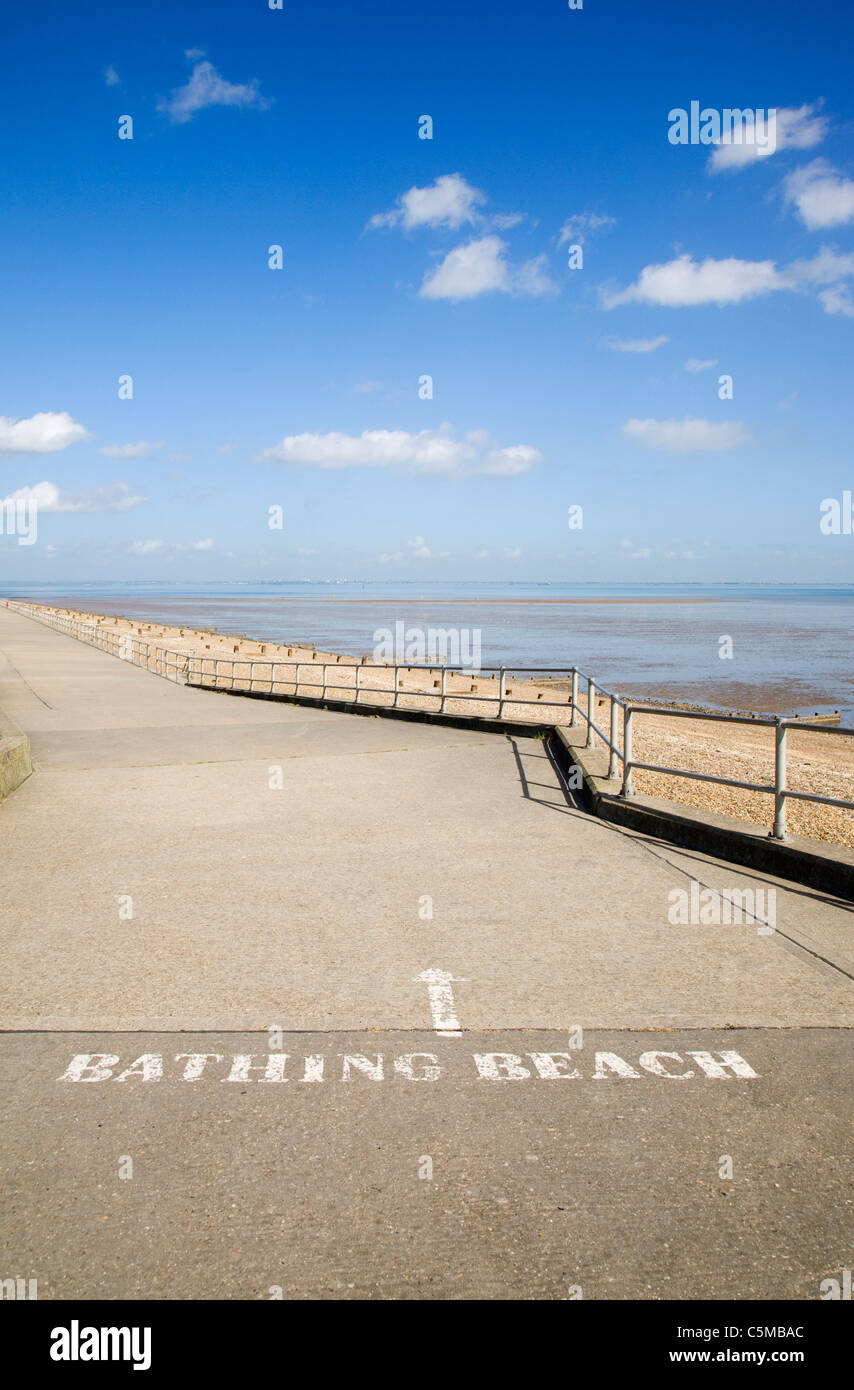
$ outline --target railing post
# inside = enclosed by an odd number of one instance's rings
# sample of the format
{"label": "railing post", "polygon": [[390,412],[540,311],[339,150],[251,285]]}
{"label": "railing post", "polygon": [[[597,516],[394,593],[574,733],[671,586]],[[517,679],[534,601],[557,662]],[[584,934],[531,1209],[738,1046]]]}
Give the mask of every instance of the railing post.
{"label": "railing post", "polygon": [[590,749],[595,747],[595,737],[593,727],[593,722],[595,718],[595,702],[596,688],[594,679],[588,676],[588,685],[587,736],[586,747]]}
{"label": "railing post", "polygon": [[447,669],[443,664],[441,674],[441,694],[440,713],[444,713],[446,701],[446,683]]}
{"label": "railing post", "polygon": [[299,694],[300,664],[298,659],[295,665],[295,684],[294,697],[296,698]]}
{"label": "railing post", "polygon": [[326,700],[327,692],[327,663],[322,663],[322,699]]}
{"label": "railing post", "polygon": [[399,668],[396,663],[393,668],[394,695],[393,708],[398,708],[399,684]]}
{"label": "railing post", "polygon": [[506,697],[506,668],[501,665],[500,670],[499,705],[497,718],[500,719],[503,717],[504,706]]}
{"label": "railing post", "polygon": [[355,698],[354,703],[358,704],[361,685],[360,679],[361,673],[361,663],[356,665],[355,688]]}
{"label": "railing post", "polygon": [[776,718],[775,741],[775,784],[774,825],[770,837],[780,840],[787,840],[786,809],[787,752],[787,727],[780,717]]}
{"label": "railing post", "polygon": [[571,716],[570,727],[575,726],[577,722],[578,684],[578,670],[574,666],[571,671]]}
{"label": "railing post", "polygon": [[613,779],[618,775],[617,758],[617,741],[618,707],[612,693],[610,709],[610,750],[608,778]]}
{"label": "railing post", "polygon": [[624,712],[624,770],[622,790],[621,795],[625,798],[631,798],[634,794],[632,775],[632,720],[633,712],[631,707],[627,706]]}

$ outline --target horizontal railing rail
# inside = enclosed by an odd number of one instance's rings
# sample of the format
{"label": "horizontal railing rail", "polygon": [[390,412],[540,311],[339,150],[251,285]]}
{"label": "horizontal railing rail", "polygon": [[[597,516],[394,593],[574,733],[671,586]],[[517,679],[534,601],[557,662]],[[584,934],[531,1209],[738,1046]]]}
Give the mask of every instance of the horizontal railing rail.
{"label": "horizontal railing rail", "polygon": [[[6,607],[179,684],[238,693],[281,695],[311,698],[306,692],[319,690],[324,701],[334,692],[347,692],[346,704],[377,703],[360,697],[375,695],[391,697],[391,703],[377,708],[400,708],[400,696],[438,701],[437,713],[446,713],[448,701],[497,705],[494,718],[503,721],[508,706],[570,710],[570,728],[581,719],[586,727],[586,749],[594,749],[597,735],[608,752],[608,780],[617,781],[622,763],[621,797],[634,798],[633,774],[638,771],[674,776],[774,796],[774,819],[770,837],[780,840],[787,839],[787,802],[791,800],[833,806],[854,812],[854,801],[795,790],[787,786],[787,735],[789,729],[852,737],[854,729],[812,724],[800,719],[771,718],[671,709],[628,702],[600,686],[578,667],[464,666],[357,661],[275,660],[250,656],[210,656],[163,647],[123,634],[14,600],[6,600]],[[765,727],[775,730],[774,784],[765,784],[637,760],[633,756],[634,721],[639,715]],[[543,691],[527,694],[506,684],[520,673],[548,678],[563,677],[569,680],[569,694],[565,700],[543,699]],[[449,688],[448,678],[454,675],[492,682],[490,690],[465,692]],[[401,674],[416,672],[437,676],[433,689],[402,686]],[[371,672],[392,672],[392,685],[365,685],[362,675]],[[597,697],[606,702],[610,717],[607,732],[595,722]],[[355,671],[352,684],[331,681],[328,672]],[[586,710],[580,696],[580,681],[586,686]],[[623,716],[622,749],[620,745],[620,710]],[[312,673],[313,679],[301,675],[303,669]]]}
{"label": "horizontal railing rail", "polygon": [[[634,796],[633,771],[644,771],[679,777],[767,794],[774,796],[774,819],[770,837],[779,840],[787,840],[787,801],[792,800],[833,806],[854,812],[854,801],[791,789],[787,785],[787,739],[789,728],[838,736],[854,737],[854,729],[811,724],[799,719],[750,717],[702,712],[669,710],[663,711],[645,706],[626,704],[624,719],[622,796],[629,800]],[[657,716],[662,713],[672,718],[766,727],[775,730],[774,767],[774,784],[759,784],[712,774],[639,761],[633,758],[633,723],[636,716],[644,714]]]}

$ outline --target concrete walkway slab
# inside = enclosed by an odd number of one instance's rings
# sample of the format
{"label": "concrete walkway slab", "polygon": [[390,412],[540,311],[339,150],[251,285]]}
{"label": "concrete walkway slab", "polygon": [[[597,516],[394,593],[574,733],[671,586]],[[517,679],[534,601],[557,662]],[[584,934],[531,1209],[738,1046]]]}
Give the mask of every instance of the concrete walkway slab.
{"label": "concrete walkway slab", "polygon": [[[2,1248],[4,1268],[33,1272],[53,1297],[261,1297],[274,1284],[291,1297],[563,1297],[578,1282],[588,1297],[812,1297],[850,1252],[850,1077],[854,995],[851,905],[593,819],[575,805],[541,740],[333,714],[179,687],[0,609],[0,700],[30,734],[35,772],[0,808],[4,967],[0,984],[0,1055],[10,1100],[0,1144],[9,1193]],[[672,896],[695,885],[718,894],[737,888],[775,894],[773,933],[748,925],[673,924]],[[67,1080],[72,1057],[99,1053],[118,1059],[98,1069]],[[183,1076],[188,1052],[218,1056],[196,1081]],[[720,1156],[735,1156],[737,1181],[717,1181]],[[134,1181],[117,1177],[121,1156],[135,1157]],[[440,1177],[418,1177],[425,1155]],[[427,970],[445,972],[430,992]]]}

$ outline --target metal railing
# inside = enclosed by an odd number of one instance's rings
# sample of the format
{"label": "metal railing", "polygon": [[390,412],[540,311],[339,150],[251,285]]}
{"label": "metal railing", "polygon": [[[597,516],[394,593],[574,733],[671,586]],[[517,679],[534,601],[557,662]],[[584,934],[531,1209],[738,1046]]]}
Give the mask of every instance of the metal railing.
{"label": "metal railing", "polygon": [[769,837],[779,840],[787,839],[787,801],[795,800],[833,806],[854,812],[854,801],[794,790],[787,786],[787,733],[790,728],[838,736],[854,736],[854,729],[810,724],[799,719],[759,718],[687,711],[669,710],[663,712],[667,717],[765,727],[775,729],[774,784],[758,784],[711,774],[638,761],[633,758],[633,719],[638,714],[661,715],[661,711],[647,706],[625,705],[625,711],[622,797],[629,799],[634,795],[632,773],[637,770],[658,773],[773,795],[774,799],[774,821]]}
{"label": "metal railing", "polygon": [[[370,695],[388,696],[390,707],[399,708],[401,696],[438,701],[438,712],[446,712],[448,700],[496,706],[494,718],[504,720],[508,707],[527,706],[537,709],[572,709],[571,723],[575,723],[579,678],[586,679],[580,671],[566,667],[469,667],[410,663],[368,663],[367,659],[326,661],[298,659],[291,661],[267,659],[251,655],[229,657],[177,651],[98,625],[43,610],[29,604],[8,600],[5,607],[170,680],[204,688],[258,694],[281,694],[310,698],[309,692],[319,692],[319,698],[327,699],[333,692],[351,697],[345,703],[376,703],[363,698]],[[523,686],[507,684],[516,674],[526,672],[552,680],[557,677],[569,680],[569,695],[559,700],[544,698],[542,692],[526,693]],[[435,678],[432,689],[405,686],[400,673],[420,672]],[[366,684],[366,675],[390,672],[392,684]],[[451,687],[450,677],[467,678],[472,688],[467,692]],[[348,683],[334,679],[334,673],[352,672],[354,677]],[[490,687],[478,693],[477,681]]]}
{"label": "metal railing", "polygon": [[[644,771],[773,795],[774,817],[770,838],[787,839],[787,801],[794,800],[832,806],[854,812],[854,801],[794,790],[787,786],[787,735],[789,728],[852,737],[854,729],[811,724],[799,719],[767,718],[667,709],[631,703],[603,688],[579,668],[483,667],[476,671],[463,667],[357,661],[316,662],[299,659],[290,662],[238,656],[231,658],[176,651],[59,614],[47,613],[33,605],[7,600],[6,607],[173,681],[207,689],[309,698],[309,691],[320,691],[319,699],[326,700],[331,692],[346,692],[351,697],[343,703],[361,704],[365,695],[391,696],[388,707],[400,708],[400,696],[438,701],[437,713],[446,713],[448,700],[496,705],[495,720],[505,719],[507,707],[559,708],[570,713],[570,727],[576,727],[580,717],[586,726],[585,749],[595,749],[597,734],[609,752],[607,780],[617,781],[622,763],[621,797],[634,798],[633,772]],[[775,732],[774,784],[763,784],[636,760],[633,756],[634,719],[641,714],[661,719],[683,719],[773,728]],[[569,676],[569,698],[562,700],[545,700],[541,691],[533,698],[506,684],[518,671],[551,679]],[[466,693],[448,687],[448,677],[455,675],[491,681],[490,691]],[[400,672],[424,672],[438,677],[432,690],[404,686]],[[609,726],[607,733],[595,723],[597,696],[608,702]],[[362,675],[371,672],[392,672],[392,685],[365,685]],[[328,672],[355,671],[353,683],[334,682]],[[586,684],[586,711],[580,697],[579,682]],[[619,747],[621,709],[623,713],[623,747]],[[306,679],[303,668],[315,677]]]}

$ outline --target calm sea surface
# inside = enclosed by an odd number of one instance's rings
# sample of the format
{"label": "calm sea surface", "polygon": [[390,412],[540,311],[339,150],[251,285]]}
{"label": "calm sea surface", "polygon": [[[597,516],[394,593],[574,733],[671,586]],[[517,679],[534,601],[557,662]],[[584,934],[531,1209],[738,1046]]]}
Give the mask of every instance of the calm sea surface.
{"label": "calm sea surface", "polygon": [[[854,588],[719,585],[635,586],[526,584],[368,583],[342,581],[329,583],[290,582],[196,586],[149,583],[4,586],[5,596],[280,641],[315,644],[319,648],[360,656],[373,651],[376,631],[402,621],[409,627],[480,630],[483,665],[566,667],[575,664],[615,691],[724,707],[791,713],[840,708],[845,724],[854,724]],[[723,637],[732,638],[732,660],[719,657]]]}

